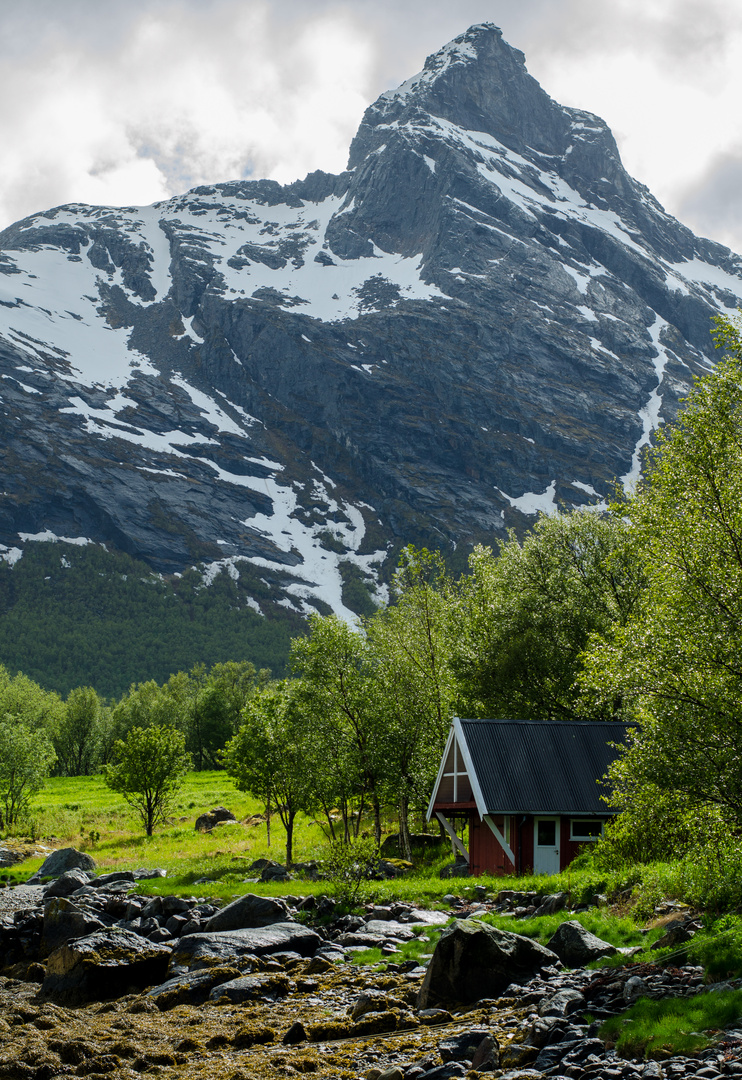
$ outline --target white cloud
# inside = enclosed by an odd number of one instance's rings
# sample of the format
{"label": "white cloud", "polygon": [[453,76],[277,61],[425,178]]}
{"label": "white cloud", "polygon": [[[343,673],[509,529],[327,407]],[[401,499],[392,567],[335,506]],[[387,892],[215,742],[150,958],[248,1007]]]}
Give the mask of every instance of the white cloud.
{"label": "white cloud", "polygon": [[0,118],[3,164],[0,174],[0,225],[67,200],[118,204],[149,203],[197,184],[250,176],[287,182],[317,168],[338,172],[346,164],[348,147],[367,103],[420,69],[426,56],[473,22],[489,20],[502,26],[506,39],[526,53],[529,70],[556,100],[599,113],[615,131],[627,168],[691,226],[742,248],[742,222],[725,223],[725,184],[714,179],[734,149],[737,104],[742,94],[742,28],[736,0],[523,0],[460,0],[455,6],[441,0],[185,0],[64,0],[26,0],[0,8],[0,51],[6,99]]}

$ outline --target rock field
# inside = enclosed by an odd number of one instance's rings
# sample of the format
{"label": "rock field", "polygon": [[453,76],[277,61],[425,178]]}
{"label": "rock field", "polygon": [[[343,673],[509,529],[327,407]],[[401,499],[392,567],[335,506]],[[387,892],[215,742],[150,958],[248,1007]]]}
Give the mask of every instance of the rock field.
{"label": "rock field", "polygon": [[[626,963],[625,967],[596,970],[564,966],[562,957],[587,961],[608,948],[573,920],[566,921],[544,949],[518,934],[495,929],[475,917],[493,904],[482,895],[474,907],[450,895],[451,912],[423,912],[403,903],[368,909],[365,916],[333,919],[328,899],[242,897],[221,909],[199,898],[130,896],[140,872],[96,876],[91,867],[66,868],[50,882],[7,889],[0,895],[0,1080],[51,1080],[67,1076],[129,1080],[145,1074],[168,1078],[247,1080],[309,1074],[341,1080],[428,1080],[495,1075],[517,1080],[546,1076],[574,1080],[742,1077],[742,1028],[720,1032],[710,1050],[696,1057],[647,1062],[625,1061],[596,1037],[603,1018],[619,1013],[639,997],[689,996],[719,989],[705,986],[701,967]],[[421,967],[397,952],[400,941],[448,919],[457,915]],[[374,942],[391,958],[386,972],[352,964],[352,954]]]}

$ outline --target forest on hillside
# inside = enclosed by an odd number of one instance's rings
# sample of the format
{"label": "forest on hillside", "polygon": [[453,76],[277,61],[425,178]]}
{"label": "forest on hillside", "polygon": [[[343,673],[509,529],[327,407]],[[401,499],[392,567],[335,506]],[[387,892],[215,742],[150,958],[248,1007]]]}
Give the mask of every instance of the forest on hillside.
{"label": "forest on hillside", "polygon": [[644,477],[634,494],[619,493],[608,513],[583,510],[541,518],[523,539],[513,534],[498,550],[476,547],[466,574],[452,575],[439,554],[410,547],[404,550],[389,602],[351,627],[333,615],[313,615],[306,632],[291,639],[289,676],[278,680],[245,660],[193,665],[165,680],[134,683],[117,700],[105,702],[92,687],[75,687],[64,699],[29,678],[0,668],[0,798],[7,791],[12,747],[35,746],[30,757],[61,774],[82,775],[114,761],[132,732],[155,728],[177,730],[195,768],[226,767],[243,789],[293,815],[303,810],[325,819],[331,835],[349,842],[358,832],[363,811],[371,814],[379,840],[382,808],[394,807],[406,846],[410,811],[427,803],[452,716],[631,721],[635,732],[612,770],[613,808],[621,811],[598,848],[615,862],[685,856],[710,843],[720,857],[735,848],[742,807],[742,768],[738,749],[742,718],[742,344],[738,320],[718,319],[714,339],[725,355],[714,373],[696,382],[677,424],[660,432],[645,464]]}

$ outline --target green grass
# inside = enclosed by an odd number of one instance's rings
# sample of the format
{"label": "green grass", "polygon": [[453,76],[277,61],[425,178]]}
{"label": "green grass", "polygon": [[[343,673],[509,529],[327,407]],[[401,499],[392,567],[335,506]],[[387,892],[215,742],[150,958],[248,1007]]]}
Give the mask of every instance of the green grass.
{"label": "green grass", "polygon": [[[327,893],[329,883],[298,880],[282,884],[245,883],[250,864],[261,857],[283,862],[285,858],[285,833],[277,814],[272,817],[270,847],[265,823],[244,824],[244,820],[260,816],[263,808],[256,800],[237,790],[228,775],[221,771],[190,772],[176,800],[170,820],[148,838],[129,806],[98,777],[52,777],[33,803],[25,829],[34,838],[48,838],[54,846],[74,846],[92,854],[101,872],[121,869],[166,868],[168,877],[141,883],[141,892],[204,894],[225,899],[246,891],[272,895]],[[429,877],[366,883],[363,899],[381,902],[393,899],[439,901],[449,890],[460,890],[462,883],[440,880],[437,872],[450,855],[436,859],[424,871]],[[294,861],[307,862],[324,858],[328,841],[320,825],[305,815],[298,815],[294,836]],[[220,826],[210,833],[197,833],[193,825],[199,815],[220,804],[229,808],[240,823]],[[17,866],[13,872],[21,881],[35,871],[43,860],[36,858]],[[395,821],[387,822],[388,831],[396,831]],[[198,883],[201,878],[210,878],[210,883]]]}
{"label": "green grass", "polygon": [[[545,946],[563,921],[574,919],[597,937],[609,942],[618,948],[640,946],[645,950],[663,934],[663,929],[654,929],[642,934],[640,927],[630,915],[617,915],[609,910],[593,908],[587,911],[576,914],[564,911],[551,915],[515,921],[512,917],[491,914],[484,916],[482,920],[501,929],[513,931],[536,940]],[[623,957],[617,958],[617,962],[623,962]],[[657,953],[653,953],[651,957],[656,958]],[[596,962],[596,966],[601,966],[601,962]]]}
{"label": "green grass", "polygon": [[688,999],[640,999],[627,1012],[604,1023],[600,1031],[600,1039],[614,1044],[619,1054],[627,1058],[646,1059],[661,1057],[671,1054],[693,1054],[703,1049],[711,1043],[710,1032],[717,1031],[742,1017],[742,991],[729,991],[720,993],[700,994]]}

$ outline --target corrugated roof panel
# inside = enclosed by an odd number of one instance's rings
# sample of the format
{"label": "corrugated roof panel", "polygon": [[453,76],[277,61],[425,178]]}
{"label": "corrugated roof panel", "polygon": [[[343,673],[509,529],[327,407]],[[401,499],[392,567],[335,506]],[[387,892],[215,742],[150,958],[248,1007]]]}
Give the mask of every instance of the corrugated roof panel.
{"label": "corrugated roof panel", "polygon": [[600,796],[606,793],[606,786],[599,782],[619,752],[610,743],[625,743],[628,725],[618,723],[557,722],[498,720],[461,720],[461,726],[479,782],[488,812],[519,812],[533,814],[605,814],[610,811]]}

